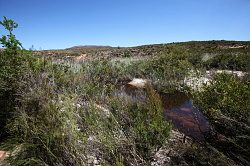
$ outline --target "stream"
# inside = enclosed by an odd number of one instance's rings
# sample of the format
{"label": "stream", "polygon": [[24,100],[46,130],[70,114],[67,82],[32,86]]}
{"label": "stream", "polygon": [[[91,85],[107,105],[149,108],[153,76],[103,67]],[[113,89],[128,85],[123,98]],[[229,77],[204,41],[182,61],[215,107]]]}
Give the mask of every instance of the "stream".
{"label": "stream", "polygon": [[[207,119],[199,109],[194,106],[191,97],[190,97],[184,93],[180,92],[176,92],[174,93],[170,94],[163,93],[159,93],[162,100],[163,105],[164,109],[164,116],[168,121],[172,122],[173,126],[181,132],[187,136],[191,137],[194,141],[203,143],[205,140],[206,135],[209,134],[210,128],[210,127],[209,123]],[[132,86],[126,85],[122,87],[120,91],[116,93],[116,95],[130,98],[131,101],[135,103],[140,102],[145,102],[146,98],[146,96],[145,91]]]}

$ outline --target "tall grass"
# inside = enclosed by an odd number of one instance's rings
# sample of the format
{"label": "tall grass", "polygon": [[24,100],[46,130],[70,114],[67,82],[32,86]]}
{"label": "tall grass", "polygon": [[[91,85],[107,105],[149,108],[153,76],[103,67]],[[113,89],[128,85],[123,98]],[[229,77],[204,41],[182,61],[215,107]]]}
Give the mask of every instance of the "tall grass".
{"label": "tall grass", "polygon": [[[83,65],[81,69],[77,72],[67,66],[54,64],[49,60],[29,55],[23,54],[24,61],[23,64],[27,68],[17,81],[18,90],[16,91],[18,104],[14,109],[14,113],[7,125],[10,136],[9,140],[14,147],[10,157],[8,159],[10,164],[15,165],[84,165],[96,162],[116,165],[123,164],[127,165],[132,163],[137,164],[149,164],[155,151],[165,143],[171,128],[170,124],[164,120],[162,107],[159,96],[151,87],[147,87],[148,101],[144,104],[135,104],[112,97],[112,92],[116,91],[118,81],[127,77],[126,72],[122,69],[113,71],[114,66],[106,61],[95,61]],[[104,109],[106,106],[110,115],[106,115]],[[125,120],[121,117],[127,117]],[[119,100],[118,104],[115,100]]]}

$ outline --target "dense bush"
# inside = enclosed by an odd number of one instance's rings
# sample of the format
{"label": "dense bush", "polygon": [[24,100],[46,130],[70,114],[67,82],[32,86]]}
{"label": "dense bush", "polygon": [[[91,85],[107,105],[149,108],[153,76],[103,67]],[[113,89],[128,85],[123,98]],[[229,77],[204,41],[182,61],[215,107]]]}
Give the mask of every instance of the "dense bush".
{"label": "dense bush", "polygon": [[166,141],[169,134],[171,128],[169,123],[164,119],[163,112],[163,108],[160,97],[155,91],[152,87],[148,86],[146,91],[147,91],[148,98],[147,105],[141,108],[140,107],[130,112],[132,115],[131,119],[133,120],[132,126],[134,131],[136,135],[136,146],[140,155],[141,153],[146,159],[152,157],[152,152],[156,152]]}
{"label": "dense bush", "polygon": [[204,90],[196,94],[196,98],[195,98],[198,103],[197,103],[207,114],[216,113],[220,114],[220,113],[230,117],[236,120],[241,121],[248,123],[249,123],[250,113],[250,84],[248,80],[240,80],[239,78],[232,76],[234,75],[222,74],[217,74],[211,84],[212,85],[205,85]]}
{"label": "dense bush", "polygon": [[165,120],[163,114],[163,109],[160,97],[151,86],[148,85],[146,89],[147,99],[146,103],[128,104],[124,104],[125,99],[122,98],[118,99],[111,99],[111,111],[116,118],[122,129],[124,133],[135,145],[135,150],[140,157],[146,161],[151,161],[153,154],[161,147],[165,144],[170,132],[171,127],[170,123]]}
{"label": "dense bush", "polygon": [[[208,142],[221,151],[227,156],[235,161],[244,165],[248,165],[249,153],[248,143],[250,139],[250,133],[249,129],[250,119],[250,86],[249,79],[240,79],[232,75],[223,74],[219,74],[215,76],[214,80],[210,82],[210,84],[205,85],[203,90],[199,92],[194,92],[194,100],[196,105],[206,114],[209,119],[212,126],[211,138],[208,139]],[[212,133],[214,132],[216,136],[214,139]],[[222,136],[222,139],[218,137],[217,136]]]}
{"label": "dense bush", "polygon": [[21,50],[21,46],[20,42],[16,39],[14,34],[12,33],[14,29],[18,26],[15,22],[4,17],[4,20],[0,22],[1,25],[4,26],[8,33],[6,36],[4,34],[0,39],[0,43],[4,48],[4,50],[0,52],[0,109],[1,107],[0,114],[0,129],[1,127],[0,135],[0,139],[6,136],[7,132],[5,128],[7,121],[11,118],[15,108],[17,102],[16,99],[16,91],[18,88],[18,81],[21,76],[21,74],[25,69],[24,60],[21,56],[22,52]]}
{"label": "dense bush", "polygon": [[202,65],[208,69],[222,69],[235,70],[246,71],[250,71],[249,63],[250,61],[250,54],[244,54],[240,53],[242,54],[231,55],[233,54],[227,54],[217,55],[214,57],[203,63],[205,64]]}
{"label": "dense bush", "polygon": [[[169,123],[164,120],[162,106],[159,97],[152,88],[148,88],[147,92],[148,96],[148,101],[143,104],[132,104],[121,99],[116,98],[119,102],[114,102],[113,93],[117,88],[118,81],[125,78],[132,73],[127,74],[127,70],[123,67],[105,60],[101,60],[91,61],[82,65],[79,70],[75,70],[70,66],[53,63],[51,60],[44,57],[37,57],[28,51],[21,50],[20,44],[15,38],[12,33],[12,28],[8,38],[3,37],[2,44],[6,47],[1,54],[1,73],[0,77],[1,95],[1,107],[1,127],[6,127],[5,131],[9,133],[9,137],[6,145],[11,145],[12,149],[8,149],[11,153],[8,162],[12,165],[82,165],[93,164],[97,159],[100,163],[111,165],[146,164],[150,163],[154,152],[162,146],[166,141],[171,127]],[[7,27],[10,25],[17,27],[15,23],[5,18]],[[108,117],[103,107],[111,108]],[[128,117],[126,120],[121,117]]]}
{"label": "dense bush", "polygon": [[139,103],[135,104],[123,97],[109,97],[105,107],[109,109],[108,113],[104,108],[97,107],[96,104],[92,104],[92,109],[87,109],[81,114],[82,120],[81,124],[83,132],[89,134],[94,141],[97,148],[93,148],[93,150],[97,150],[100,158],[104,159],[103,161],[109,165],[114,165],[118,163],[125,165],[129,165],[133,164],[138,165],[148,165],[152,160],[154,154],[162,145],[166,143],[171,127],[169,123],[164,119],[161,101],[159,97],[152,88],[148,87],[147,89],[148,101],[145,103]]}
{"label": "dense bush", "polygon": [[[93,97],[86,100],[85,96],[78,94],[75,90],[67,87],[81,84],[81,82],[73,82],[74,77],[68,77],[70,85],[66,84],[62,84],[66,90],[62,91],[58,91],[57,85],[61,80],[55,79],[58,73],[54,66],[48,65],[43,70],[46,74],[39,73],[35,74],[33,72],[27,73],[20,85],[22,95],[19,98],[20,105],[14,120],[9,126],[16,141],[20,148],[10,159],[10,162],[16,165],[30,164],[69,165],[82,165],[89,162],[88,157],[93,156],[99,158],[103,163],[110,164],[150,163],[153,153],[164,144],[168,136],[170,130],[170,126],[168,122],[164,120],[163,112],[161,102],[159,97],[152,88],[148,88],[147,92],[148,96],[148,103],[135,105],[120,99],[115,99],[107,94],[102,94],[99,98],[106,98],[106,102]],[[104,108],[97,106],[97,103],[110,108],[110,113],[106,114]],[[84,90],[86,84],[81,91],[88,96],[93,92]],[[95,82],[99,87],[102,83]],[[90,142],[86,141],[93,138]],[[86,75],[82,75],[84,79]],[[67,75],[67,72],[63,74]],[[86,80],[91,81],[91,79]]]}
{"label": "dense bush", "polygon": [[142,62],[138,65],[140,75],[141,75],[145,78],[151,80],[155,86],[159,91],[163,91],[167,92],[177,90],[175,89],[181,90],[184,86],[185,88],[184,80],[189,74],[190,70],[194,69],[193,68],[192,64],[188,61],[186,52],[182,52],[182,49],[171,47],[170,51],[151,59],[152,60],[146,60]]}

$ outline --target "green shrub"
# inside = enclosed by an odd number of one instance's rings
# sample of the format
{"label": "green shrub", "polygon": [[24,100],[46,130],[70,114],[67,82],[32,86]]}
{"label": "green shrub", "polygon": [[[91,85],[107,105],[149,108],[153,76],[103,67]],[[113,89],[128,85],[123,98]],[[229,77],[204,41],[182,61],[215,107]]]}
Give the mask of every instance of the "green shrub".
{"label": "green shrub", "polygon": [[146,93],[147,91],[147,98],[148,98],[146,103],[129,104],[125,102],[127,100],[122,99],[118,99],[112,100],[111,105],[112,106],[111,110],[114,116],[121,127],[124,133],[131,142],[133,142],[136,153],[147,163],[151,161],[153,154],[164,144],[165,144],[168,137],[171,129],[171,125],[165,120],[164,116],[163,109],[160,97],[151,86],[147,86]]}
{"label": "green shrub", "polygon": [[52,93],[48,91],[49,87],[44,88],[37,87],[31,91],[33,92],[26,93],[23,97],[22,106],[23,107],[19,108],[18,115],[10,127],[16,141],[19,145],[14,150],[14,155],[9,158],[10,164],[15,165],[83,165],[87,162],[83,143],[78,142],[80,141],[84,142],[84,138],[82,134],[78,132],[77,117],[77,113],[75,107],[71,104],[75,102],[75,98],[69,94],[59,96],[56,99],[53,95],[49,95],[46,93]]}
{"label": "green shrub", "polygon": [[138,65],[140,75],[144,76],[144,78],[150,79],[159,91],[167,91],[173,89],[179,89],[184,86],[183,82],[185,78],[186,77],[187,77],[190,71],[193,67],[191,63],[187,61],[187,54],[184,53],[186,52],[180,52],[180,50],[178,50],[165,54],[163,54],[150,60],[146,60],[142,62],[142,63]]}
{"label": "green shrub", "polygon": [[104,95],[102,94],[108,95],[112,93],[114,89],[118,84],[121,80],[125,79],[127,74],[125,73],[125,69],[122,67],[120,67],[107,60],[93,60],[82,64],[81,72],[80,72],[84,80],[82,83],[82,87],[89,96],[90,97],[96,97]]}
{"label": "green shrub", "polygon": [[81,125],[81,131],[92,139],[92,150],[88,153],[90,154],[94,153],[102,159],[103,163],[110,165],[121,164],[125,165],[136,164],[134,165],[142,164],[146,165],[150,163],[154,154],[162,145],[166,143],[171,127],[171,125],[164,118],[162,104],[159,96],[149,85],[147,88],[147,93],[148,99],[146,103],[140,103],[134,104],[130,101],[122,97],[109,97],[104,104],[98,106],[93,100],[81,113],[82,122]]}
{"label": "green shrub", "polygon": [[0,135],[0,139],[8,135],[5,127],[9,120],[13,117],[14,111],[18,101],[16,100],[17,96],[16,91],[18,89],[18,85],[19,79],[24,71],[25,69],[24,60],[22,56],[21,46],[20,42],[16,39],[14,33],[13,35],[13,30],[18,26],[13,20],[9,20],[5,16],[3,21],[0,21],[0,23],[8,32],[7,36],[3,35],[0,39],[0,43],[4,48],[4,50],[0,52],[0,108],[1,106],[0,115],[0,129],[1,127]]}
{"label": "green shrub", "polygon": [[128,58],[132,56],[130,51],[126,50],[127,51],[124,51],[123,57]]}
{"label": "green shrub", "polygon": [[197,103],[207,114],[212,114],[211,110],[216,110],[225,115],[237,120],[250,123],[249,122],[250,114],[250,85],[249,81],[247,81],[241,80],[231,75],[223,74],[217,74],[211,84],[212,85],[205,85],[204,90],[196,94],[196,98],[195,99]]}
{"label": "green shrub", "polygon": [[209,60],[203,63],[204,67],[205,67],[208,69],[214,68],[216,69],[220,69],[237,70],[246,71],[250,71],[249,65],[250,59],[250,54],[246,53],[239,53],[235,54],[229,53],[231,54],[227,54],[217,55]]}
{"label": "green shrub", "polygon": [[140,107],[140,106],[133,110],[131,110],[132,117],[134,125],[132,123],[133,129],[132,129],[135,133],[136,137],[135,142],[136,140],[136,147],[140,155],[141,153],[143,157],[148,160],[152,157],[152,152],[156,152],[166,141],[169,135],[170,129],[171,129],[170,124],[166,121],[164,117],[163,108],[160,97],[151,86],[147,86],[147,90],[146,88],[148,100],[146,106]]}
{"label": "green shrub", "polygon": [[[71,74],[67,74],[67,70],[63,71],[60,65],[56,67],[49,62],[47,62],[38,58],[33,59],[31,58],[32,61],[31,66],[22,77],[22,78],[18,85],[19,87],[17,91],[18,95],[18,106],[16,107],[14,116],[7,126],[10,131],[11,137],[11,144],[16,145],[15,149],[11,149],[14,155],[8,158],[10,164],[15,165],[84,165],[87,161],[85,153],[85,147],[83,143],[86,140],[83,134],[78,131],[78,125],[77,121],[78,117],[78,110],[75,104],[77,97],[70,89],[70,84],[63,82],[68,81],[72,81],[71,76],[69,80],[65,77]],[[63,87],[58,88],[58,85],[63,85]],[[65,75],[61,75],[63,72]]]}

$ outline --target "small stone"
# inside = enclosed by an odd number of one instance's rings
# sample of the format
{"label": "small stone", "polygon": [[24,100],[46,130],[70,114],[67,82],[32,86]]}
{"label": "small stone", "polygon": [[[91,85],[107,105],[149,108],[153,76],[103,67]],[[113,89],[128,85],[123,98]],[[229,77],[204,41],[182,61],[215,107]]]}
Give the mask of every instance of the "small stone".
{"label": "small stone", "polygon": [[138,88],[145,88],[146,84],[148,81],[144,79],[135,78],[130,82],[129,81],[128,85],[131,85]]}

